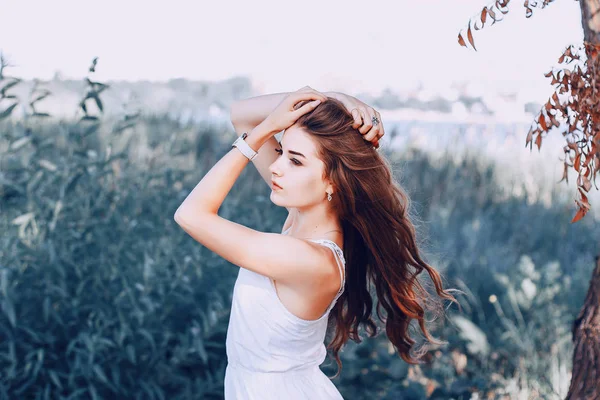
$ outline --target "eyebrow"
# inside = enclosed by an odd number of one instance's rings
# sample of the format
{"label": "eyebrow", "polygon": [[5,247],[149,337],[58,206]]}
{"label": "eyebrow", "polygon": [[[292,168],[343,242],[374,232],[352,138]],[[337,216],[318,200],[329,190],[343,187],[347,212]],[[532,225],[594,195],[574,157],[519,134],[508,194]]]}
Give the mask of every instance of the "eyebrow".
{"label": "eyebrow", "polygon": [[300,156],[306,159],[306,157],[301,153],[290,150],[288,150],[289,153]]}
{"label": "eyebrow", "polygon": [[[289,153],[292,154],[300,156],[306,159],[307,159],[307,157],[301,153],[291,150],[288,150]],[[283,147],[280,142],[280,146],[283,150]]]}

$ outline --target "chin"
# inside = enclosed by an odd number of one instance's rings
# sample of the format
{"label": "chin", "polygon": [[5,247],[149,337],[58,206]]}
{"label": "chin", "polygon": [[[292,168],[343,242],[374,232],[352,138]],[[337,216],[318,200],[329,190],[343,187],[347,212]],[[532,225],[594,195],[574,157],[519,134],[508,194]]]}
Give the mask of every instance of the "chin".
{"label": "chin", "polygon": [[270,196],[271,201],[275,204],[279,206],[282,206],[279,201],[275,200],[278,198],[278,194],[274,191],[271,191]]}
{"label": "chin", "polygon": [[279,194],[275,192],[271,192],[270,198],[271,202],[277,206],[282,207],[287,207],[285,208],[293,207],[283,201],[281,201]]}

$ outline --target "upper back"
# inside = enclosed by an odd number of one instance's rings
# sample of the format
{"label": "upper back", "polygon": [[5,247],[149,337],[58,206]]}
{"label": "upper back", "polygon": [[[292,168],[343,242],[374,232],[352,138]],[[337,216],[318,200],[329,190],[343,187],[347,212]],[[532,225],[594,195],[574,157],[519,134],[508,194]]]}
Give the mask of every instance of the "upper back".
{"label": "upper back", "polygon": [[[273,281],[280,299],[287,308],[297,313],[306,315],[311,314],[306,308],[324,310],[318,314],[321,316],[328,312],[342,292],[345,285],[345,260],[342,249],[334,242],[328,239],[306,239],[321,247],[326,247],[330,255],[327,259],[331,260],[331,264],[322,267],[332,269],[332,273],[335,273],[335,278],[325,280],[318,288],[311,286],[306,292],[302,292],[303,288],[295,288],[282,285],[275,286],[277,282]],[[283,234],[287,234],[289,228]]]}

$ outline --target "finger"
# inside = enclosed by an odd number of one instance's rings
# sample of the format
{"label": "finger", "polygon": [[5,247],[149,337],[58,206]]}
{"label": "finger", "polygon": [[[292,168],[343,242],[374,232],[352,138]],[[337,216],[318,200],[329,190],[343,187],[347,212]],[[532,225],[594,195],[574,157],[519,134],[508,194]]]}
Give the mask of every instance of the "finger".
{"label": "finger", "polygon": [[371,121],[372,128],[365,134],[363,138],[368,141],[372,142],[373,140],[379,136],[380,126],[380,124],[374,125],[372,120],[375,116],[375,112],[372,108],[367,110],[369,116],[369,120]]}
{"label": "finger", "polygon": [[315,109],[318,105],[322,103],[321,99],[316,99],[318,100],[311,101],[305,104],[301,107],[293,112],[297,117],[299,117],[304,114],[310,111]]}
{"label": "finger", "polygon": [[[381,118],[380,113],[373,109],[372,111],[372,115],[376,117],[378,121],[378,123],[373,125],[373,129],[368,133],[365,135],[370,141],[374,143],[379,142],[385,133],[383,124]],[[371,134],[375,128],[377,128],[377,132],[373,137],[369,136],[370,132]]]}
{"label": "finger", "polygon": [[297,101],[294,100],[293,103],[293,107],[292,105],[291,111],[296,111],[306,104],[310,103],[312,101],[317,100],[313,98],[308,98],[310,99],[305,99]]}
{"label": "finger", "polygon": [[373,116],[373,112],[368,110],[369,120],[371,123],[371,129],[362,137],[367,141],[372,142],[379,134],[379,125],[374,125],[372,120]]}
{"label": "finger", "polygon": [[305,103],[306,105],[306,101],[300,101],[296,103],[293,106],[293,110],[297,110],[303,106]]}
{"label": "finger", "polygon": [[362,125],[362,118],[358,110],[356,108],[352,110],[351,113],[354,119],[354,122],[352,126],[355,130],[356,129]]}
{"label": "finger", "polygon": [[380,130],[379,137],[377,138],[378,142],[385,134],[385,131],[381,116],[379,112],[375,111],[376,115],[379,120],[379,124]]}
{"label": "finger", "polygon": [[312,91],[300,92],[296,92],[292,93],[289,97],[292,104],[292,107],[296,107],[298,102],[305,100],[307,101],[320,100],[323,102],[327,100],[327,96],[311,90]]}
{"label": "finger", "polygon": [[359,128],[359,132],[363,135],[370,131],[372,127],[372,123],[371,118],[368,114],[366,109],[360,108],[359,107],[359,111],[361,114],[362,119],[363,123],[361,127]]}

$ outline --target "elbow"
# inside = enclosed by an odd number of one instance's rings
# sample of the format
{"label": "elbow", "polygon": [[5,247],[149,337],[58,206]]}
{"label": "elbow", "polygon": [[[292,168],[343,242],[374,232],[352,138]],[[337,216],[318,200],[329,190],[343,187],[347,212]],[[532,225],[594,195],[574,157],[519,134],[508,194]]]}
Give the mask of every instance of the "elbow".
{"label": "elbow", "polygon": [[193,210],[191,209],[183,209],[180,206],[174,214],[174,219],[177,224],[181,226],[185,225],[189,223],[195,223],[202,220],[206,215],[211,215],[214,213],[206,212],[197,208]]}
{"label": "elbow", "polygon": [[181,225],[182,216],[182,212],[180,208],[178,208],[175,213],[174,215],[174,219],[177,224],[180,225]]}

